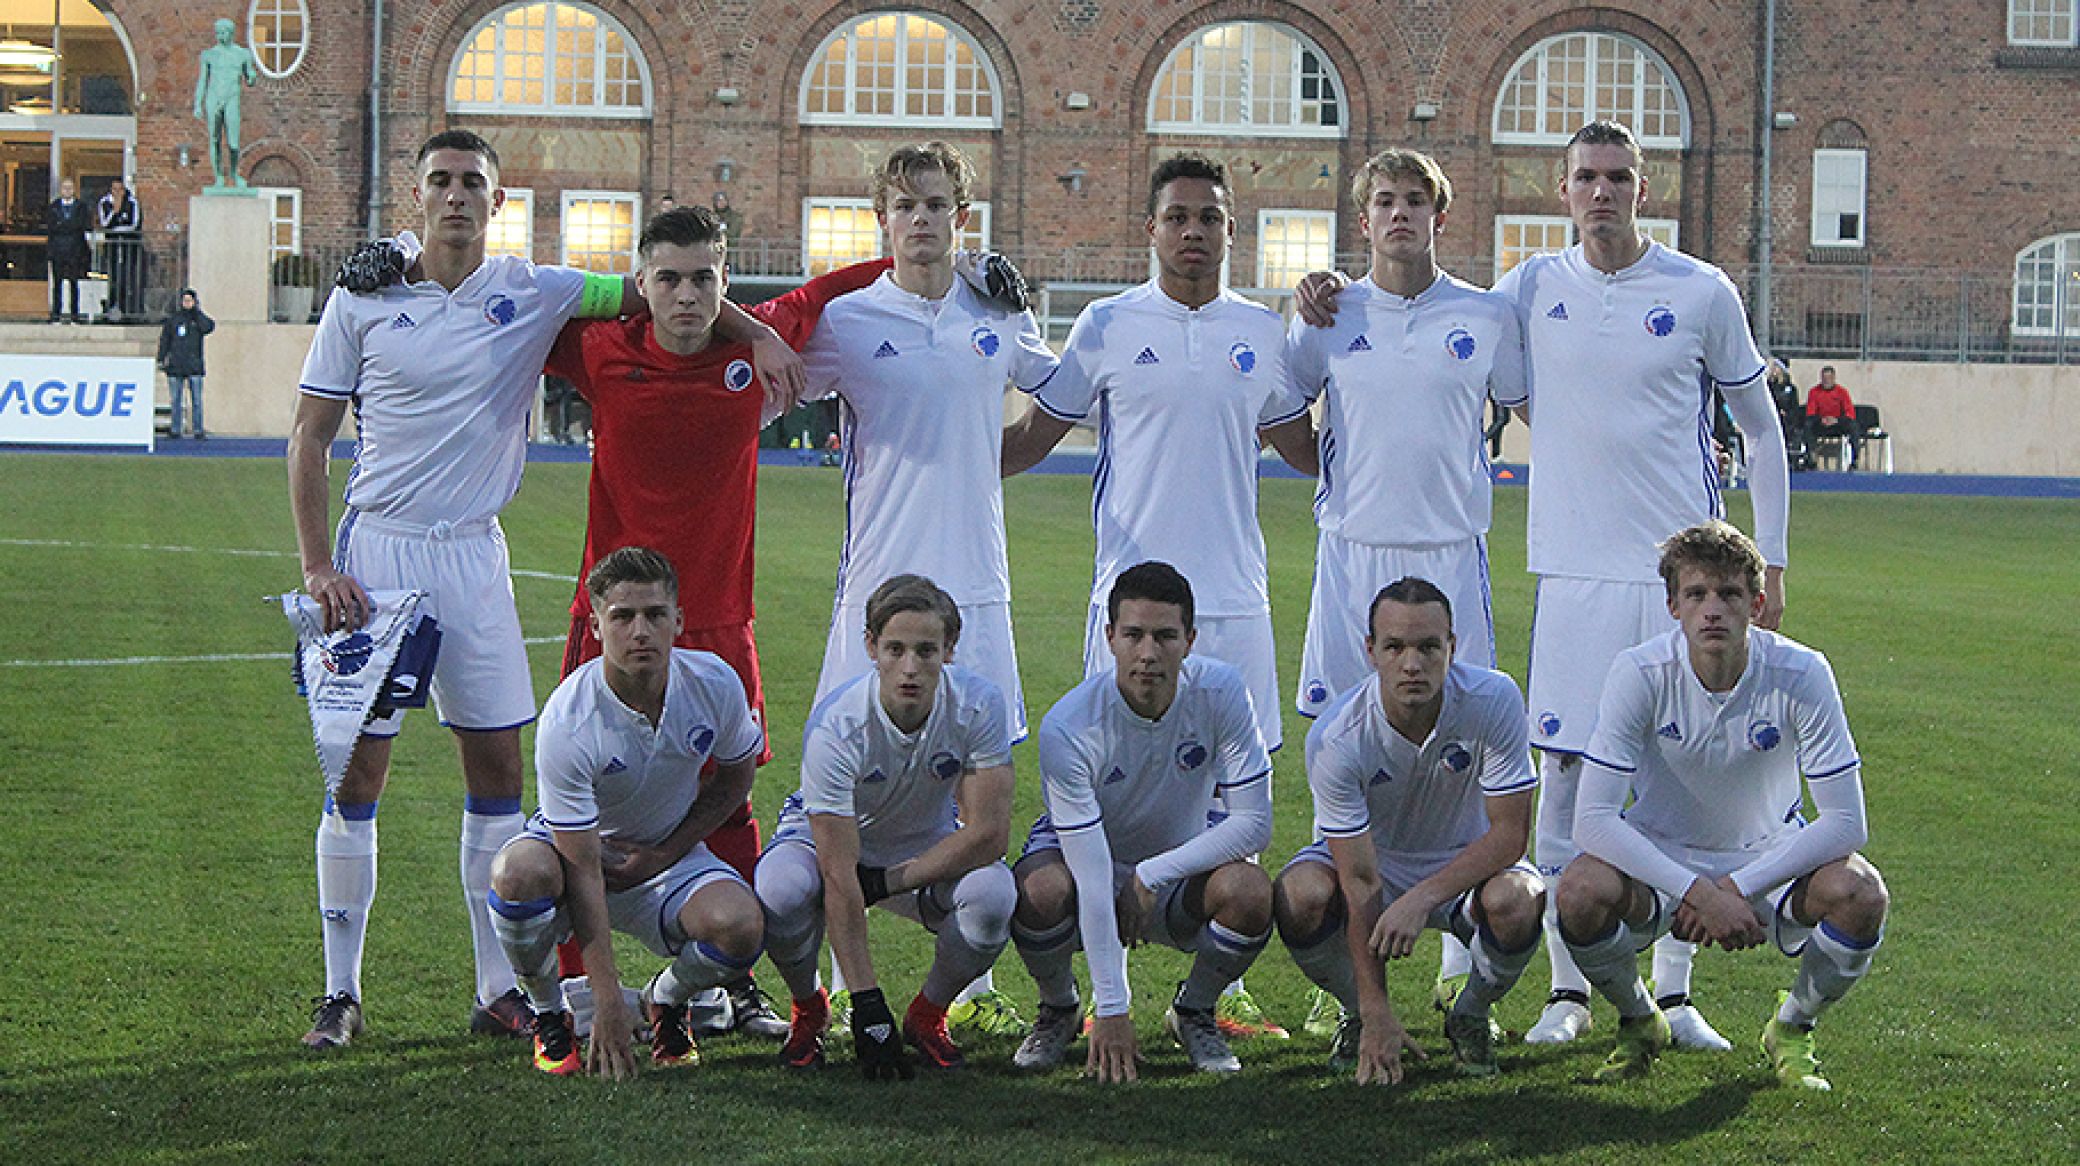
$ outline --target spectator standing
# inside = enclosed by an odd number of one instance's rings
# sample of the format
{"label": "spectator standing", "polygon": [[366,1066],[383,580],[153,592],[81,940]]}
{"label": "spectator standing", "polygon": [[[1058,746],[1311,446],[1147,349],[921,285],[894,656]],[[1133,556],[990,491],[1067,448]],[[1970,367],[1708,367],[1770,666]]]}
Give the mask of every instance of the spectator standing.
{"label": "spectator standing", "polygon": [[117,320],[138,312],[141,298],[142,232],[143,219],[138,202],[122,178],[114,179],[97,205],[97,222],[104,235],[105,256],[110,278],[109,296],[104,313],[108,319]]}
{"label": "spectator standing", "polygon": [[[59,197],[48,205],[45,217],[47,253],[51,279],[51,301],[49,321],[54,324],[68,318],[74,323],[80,322],[79,297],[79,282],[86,274],[89,264],[89,250],[86,236],[90,226],[87,205],[77,197],[76,183],[69,178],[60,182]],[[61,289],[68,296],[61,316]]]}
{"label": "spectator standing", "polygon": [[168,378],[171,403],[169,438],[178,439],[182,434],[184,393],[192,404],[191,435],[198,440],[206,438],[202,400],[204,366],[204,338],[214,330],[214,321],[200,310],[197,294],[192,288],[181,290],[178,306],[162,324],[156,361]]}

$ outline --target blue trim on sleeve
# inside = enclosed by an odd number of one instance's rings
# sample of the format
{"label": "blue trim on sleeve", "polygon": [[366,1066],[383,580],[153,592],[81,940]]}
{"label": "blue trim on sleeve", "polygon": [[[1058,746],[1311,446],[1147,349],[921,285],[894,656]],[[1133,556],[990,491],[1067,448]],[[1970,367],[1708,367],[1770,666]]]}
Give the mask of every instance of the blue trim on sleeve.
{"label": "blue trim on sleeve", "polygon": [[1324,838],[1353,838],[1362,837],[1370,831],[1370,823],[1369,819],[1364,825],[1355,829],[1335,830],[1317,825]]}
{"label": "blue trim on sleeve", "polygon": [[1241,788],[1267,778],[1271,771],[1267,769],[1238,781],[1217,783],[1216,789],[1232,789]]}
{"label": "blue trim on sleeve", "polygon": [[333,400],[349,400],[356,394],[353,388],[339,389],[317,386],[301,382],[298,389],[301,394]]}
{"label": "blue trim on sleeve", "polygon": [[1722,388],[1731,387],[1750,383],[1764,376],[1768,366],[1764,365],[1746,377],[1735,380],[1723,380],[1713,377],[1714,384]]}
{"label": "blue trim on sleeve", "polygon": [[1808,781],[1824,780],[1860,767],[1860,756],[1845,765],[1820,773],[1809,773],[1805,775]]}
{"label": "blue trim on sleeve", "polygon": [[552,831],[563,832],[572,832],[596,828],[598,820],[597,815],[579,822],[560,822],[549,818],[545,815],[541,815],[543,823]]}
{"label": "blue trim on sleeve", "polygon": [[1055,366],[1049,369],[1048,374],[1035,384],[1029,387],[1020,386],[1019,390],[1035,397],[1037,403],[1038,394],[1054,377],[1059,370],[1060,366],[1059,360]]}
{"label": "blue trim on sleeve", "polygon": [[1488,796],[1500,796],[1517,792],[1537,786],[1539,778],[1535,774],[1524,780],[1505,787],[1494,789],[1485,789],[1484,793]]}
{"label": "blue trim on sleeve", "polygon": [[1065,833],[1088,830],[1098,826],[1102,823],[1102,814],[1086,822],[1070,825],[1055,823],[1053,827],[1057,835]]}
{"label": "blue trim on sleeve", "polygon": [[1614,763],[1584,752],[1579,754],[1584,760],[1592,762],[1615,772],[1629,774],[1637,772],[1637,766],[1627,766]]}
{"label": "blue trim on sleeve", "polygon": [[1065,412],[1052,406],[1039,396],[1039,389],[1031,391],[1034,398],[1034,405],[1049,416],[1061,421],[1072,422],[1081,422],[1087,418],[1088,412],[1077,414]]}

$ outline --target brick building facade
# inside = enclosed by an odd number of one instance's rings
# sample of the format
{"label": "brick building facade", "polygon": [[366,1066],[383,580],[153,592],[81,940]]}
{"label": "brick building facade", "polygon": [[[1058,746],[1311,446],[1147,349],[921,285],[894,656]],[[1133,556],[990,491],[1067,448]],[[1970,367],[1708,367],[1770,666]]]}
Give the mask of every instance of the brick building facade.
{"label": "brick building facade", "polygon": [[[1537,0],[1210,0],[1051,0],[1036,4],[940,0],[571,0],[560,7],[489,0],[391,0],[380,5],[381,222],[405,225],[412,147],[433,129],[460,124],[486,133],[505,155],[504,181],[530,197],[506,244],[556,262],[575,231],[595,240],[574,258],[608,266],[663,192],[688,202],[725,191],[740,219],[738,266],[782,275],[858,247],[865,167],[894,143],[944,136],[977,158],[990,245],[1015,255],[1042,280],[1127,281],[1145,276],[1144,177],[1162,154],[1196,148],[1227,162],[1234,180],[1239,234],[1230,280],[1244,287],[1363,247],[1346,178],[1371,151],[1407,144],[1437,155],[1459,188],[1443,250],[1453,268],[1484,282],[1517,254],[1565,241],[1554,185],[1563,138],[1584,110],[1617,113],[1649,131],[1650,221],[1682,248],[1744,273],[1758,261],[1762,135],[1773,142],[1774,271],[1815,270],[1871,299],[1874,273],[1970,273],[2005,298],[1988,327],[2080,324],[2080,184],[2074,181],[2080,78],[2072,0],[1958,0],[1912,5],[1779,2],[1774,113],[1764,107],[1764,4]],[[134,172],[159,248],[177,248],[187,198],[209,181],[201,124],[190,115],[197,55],[224,14],[279,67],[304,46],[285,76],[264,78],[246,99],[243,169],[256,185],[300,190],[300,246],[337,248],[366,231],[373,0],[236,0],[217,9],[157,0],[93,0],[125,36],[133,62]],[[1797,333],[1833,305],[1780,306],[1778,322]]]}

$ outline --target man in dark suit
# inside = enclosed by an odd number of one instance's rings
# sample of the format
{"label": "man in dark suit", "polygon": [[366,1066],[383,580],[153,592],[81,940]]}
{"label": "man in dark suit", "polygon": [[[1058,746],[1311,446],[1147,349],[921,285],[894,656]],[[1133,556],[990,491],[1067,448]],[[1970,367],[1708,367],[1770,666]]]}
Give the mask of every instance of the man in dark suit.
{"label": "man in dark suit", "polygon": [[[76,323],[82,321],[79,305],[79,280],[86,275],[89,263],[89,251],[86,235],[89,228],[89,210],[84,201],[78,198],[74,180],[66,179],[60,182],[59,197],[48,205],[46,212],[47,257],[51,275],[51,303],[49,321],[55,323],[67,318]],[[68,298],[61,316],[61,289]]]}

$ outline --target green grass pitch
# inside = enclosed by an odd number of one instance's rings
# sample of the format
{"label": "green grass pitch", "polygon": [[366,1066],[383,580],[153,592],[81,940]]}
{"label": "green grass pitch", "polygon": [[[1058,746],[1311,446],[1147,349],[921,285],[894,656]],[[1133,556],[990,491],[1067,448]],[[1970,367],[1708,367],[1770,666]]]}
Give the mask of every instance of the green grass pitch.
{"label": "green grass pitch", "polygon": [[[466,1037],[470,971],[455,867],[461,781],[449,739],[422,713],[403,737],[382,814],[381,886],[367,954],[368,1034],[343,1054],[313,1057],[296,1044],[321,975],[311,847],[320,789],[302,710],[287,684],[288,626],[261,597],[298,584],[281,464],[271,461],[0,455],[0,1043],[0,1159],[29,1162],[966,1162],[1087,1161],[2068,1162],[2080,1160],[2075,901],[2080,673],[2080,511],[2071,502],[1799,494],[1786,631],[1830,654],[1863,755],[1876,860],[1894,893],[1893,925],[1870,978],[1820,1028],[1833,1095],[1799,1097],[1773,1087],[1754,1040],[1792,963],[1763,953],[1701,955],[1696,991],[1735,1052],[1671,1055],[1648,1081],[1602,1090],[1579,1083],[1610,1047],[1610,1012],[1578,1048],[1504,1047],[1499,1080],[1455,1080],[1427,997],[1436,941],[1392,972],[1395,1003],[1432,1056],[1399,1091],[1366,1091],[1321,1073],[1321,1039],[1244,1043],[1238,1079],[1194,1079],[1160,1032],[1160,1011],[1183,957],[1144,949],[1133,962],[1147,1079],[1106,1090],[1067,1072],[1026,1080],[1010,1071],[1008,1042],[973,1042],[968,1073],[891,1087],[861,1083],[840,1035],[829,1072],[804,1080],[770,1066],[769,1047],[732,1038],[708,1043],[708,1064],[616,1085],[533,1073],[519,1044]],[[767,825],[789,790],[829,612],[842,508],[835,471],[783,468],[764,474],[759,628],[776,752],[755,797]],[[1075,679],[1090,567],[1087,480],[1063,476],[1018,478],[1005,487],[1019,645],[1032,721]],[[538,691],[554,678],[583,525],[584,466],[533,465],[506,521]],[[1308,483],[1273,479],[1261,495],[1283,676],[1294,679],[1313,553]],[[1522,559],[1523,491],[1499,490],[1492,548],[1501,658],[1521,680],[1531,601]],[[1309,833],[1299,719],[1289,713],[1277,776],[1277,863]],[[897,1007],[914,991],[930,949],[915,928],[876,925],[876,960]],[[1275,941],[1248,978],[1260,1001],[1297,1031],[1306,983]],[[1499,1015],[1515,1031],[1534,1018],[1545,981],[1542,956]],[[1016,838],[1038,810],[1031,743],[1020,746]],[[1031,1011],[1031,982],[1008,951],[997,980]],[[655,961],[627,948],[632,979]]]}

